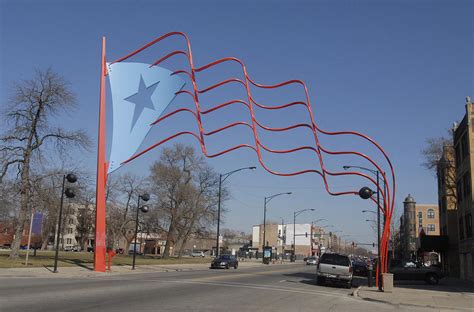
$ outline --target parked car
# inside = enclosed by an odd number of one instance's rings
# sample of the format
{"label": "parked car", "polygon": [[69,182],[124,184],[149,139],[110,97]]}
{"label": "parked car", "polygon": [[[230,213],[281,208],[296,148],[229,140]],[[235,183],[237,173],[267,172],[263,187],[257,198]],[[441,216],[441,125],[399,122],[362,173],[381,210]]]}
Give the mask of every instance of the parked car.
{"label": "parked car", "polygon": [[140,244],[136,243],[135,245],[135,243],[131,243],[129,247],[128,254],[129,255],[133,255],[134,251],[134,247],[136,251],[136,255],[143,255],[143,252],[142,254]]}
{"label": "parked car", "polygon": [[444,277],[444,274],[438,266],[424,266],[418,262],[407,262],[402,265],[397,267],[392,267],[389,271],[393,274],[394,280],[399,280],[424,281],[429,284],[434,285],[438,284],[440,279]]}
{"label": "parked car", "polygon": [[335,253],[331,253],[325,252],[320,258],[319,262],[317,266],[317,285],[323,285],[327,282],[343,283],[347,288],[351,288],[352,284],[353,272],[351,262],[348,256],[340,254]]}
{"label": "parked car", "polygon": [[193,257],[205,257],[205,256],[204,252],[200,251],[194,251],[196,252],[192,252],[191,255]]}
{"label": "parked car", "polygon": [[318,261],[318,258],[313,256],[312,257],[308,257],[306,260],[306,265],[317,265]]}
{"label": "parked car", "polygon": [[368,267],[366,262],[359,260],[354,260],[353,262],[352,260],[353,274],[353,275],[358,276],[367,276],[368,274]]}
{"label": "parked car", "polygon": [[222,268],[229,269],[231,266],[235,269],[239,268],[238,267],[238,259],[233,255],[222,255],[220,256],[215,258],[211,263],[211,269],[216,268]]}

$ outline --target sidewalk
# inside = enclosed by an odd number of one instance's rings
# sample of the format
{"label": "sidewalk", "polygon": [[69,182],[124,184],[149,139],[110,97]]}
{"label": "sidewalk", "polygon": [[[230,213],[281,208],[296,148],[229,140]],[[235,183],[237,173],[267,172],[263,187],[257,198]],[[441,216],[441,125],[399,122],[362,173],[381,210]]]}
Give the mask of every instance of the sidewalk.
{"label": "sidewalk", "polygon": [[[0,269],[0,278],[13,277],[32,277],[55,278],[91,277],[115,276],[125,274],[148,273],[157,272],[190,271],[208,270],[210,265],[210,259],[208,263],[174,264],[152,265],[137,265],[134,271],[131,266],[120,265],[116,266],[112,265],[111,271],[105,273],[93,271],[93,266],[85,265],[70,267],[58,267],[58,273],[53,273],[53,267],[19,268],[8,268]],[[239,268],[246,268],[262,266],[267,266],[262,264],[261,260],[259,261],[252,259],[253,260],[239,261]],[[292,264],[289,262],[284,262],[283,264],[277,263],[269,265],[283,265]]]}
{"label": "sidewalk", "polygon": [[393,293],[380,292],[374,287],[370,288],[366,286],[362,286],[356,289],[353,293],[354,297],[369,301],[386,303],[394,306],[417,307],[422,307],[438,310],[474,311],[474,283],[451,278],[441,280],[439,285],[426,285],[423,283],[395,283]]}

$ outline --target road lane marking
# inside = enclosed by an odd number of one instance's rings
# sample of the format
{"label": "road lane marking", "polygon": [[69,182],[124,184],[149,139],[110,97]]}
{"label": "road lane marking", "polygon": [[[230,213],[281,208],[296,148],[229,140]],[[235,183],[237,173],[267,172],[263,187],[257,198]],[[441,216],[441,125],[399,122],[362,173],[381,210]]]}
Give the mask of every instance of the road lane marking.
{"label": "road lane marking", "polygon": [[275,270],[268,271],[262,272],[240,273],[235,273],[225,274],[213,276],[199,278],[199,280],[216,280],[228,278],[236,278],[253,276],[262,275],[271,275],[277,273],[282,273],[286,272],[297,271],[297,268],[291,268],[293,269]]}
{"label": "road lane marking", "polygon": [[[211,282],[192,280],[160,280],[160,282],[164,282],[188,284],[208,285],[217,286],[243,288],[272,291],[278,291],[282,292],[303,294],[314,295],[319,295],[323,296],[341,298],[346,300],[350,300],[361,303],[365,301],[362,300],[359,300],[349,296],[349,295],[344,296],[344,294],[338,294],[327,292],[307,290],[285,287],[272,287],[255,284],[234,283],[228,282]],[[364,302],[379,305],[384,305],[386,304],[375,302],[366,301]]]}

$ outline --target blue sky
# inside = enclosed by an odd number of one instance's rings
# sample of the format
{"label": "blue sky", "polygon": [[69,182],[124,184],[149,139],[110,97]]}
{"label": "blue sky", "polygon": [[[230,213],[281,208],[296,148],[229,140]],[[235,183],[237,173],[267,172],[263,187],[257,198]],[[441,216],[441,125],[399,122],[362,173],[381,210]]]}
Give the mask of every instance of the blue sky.
{"label": "blue sky", "polygon": [[[68,79],[78,98],[78,112],[60,118],[58,123],[75,128],[84,128],[96,140],[98,106],[101,36],[107,36],[107,54],[110,61],[169,31],[184,31],[190,36],[196,65],[200,66],[221,57],[234,56],[244,60],[252,78],[261,83],[270,84],[293,78],[303,79],[308,85],[316,121],[325,130],[356,130],[369,135],[378,141],[388,152],[396,168],[398,189],[395,206],[400,210],[404,197],[410,192],[419,203],[437,203],[436,183],[433,175],[421,167],[422,158],[420,154],[426,138],[444,135],[453,122],[460,120],[464,113],[464,96],[473,95],[473,3],[468,1],[261,1],[257,4],[252,1],[172,1],[10,1],[0,0],[0,103],[5,106],[11,82],[32,76],[34,68],[50,67]],[[360,241],[373,241],[373,233],[360,210],[373,209],[373,205],[356,197],[331,197],[325,192],[320,176],[309,175],[287,178],[273,176],[259,167],[256,172],[242,172],[228,179],[233,198],[225,204],[228,209],[225,226],[250,232],[251,225],[262,221],[263,198],[274,193],[292,191],[293,195],[274,199],[269,206],[268,219],[292,221],[293,210],[316,207],[317,213],[302,214],[298,219],[302,222],[325,218],[338,229]],[[264,155],[271,167],[281,171],[320,167],[313,154],[304,152],[290,157]],[[221,173],[243,166],[257,165],[256,157],[251,151],[241,151],[208,161]],[[300,130],[287,134],[261,134],[262,139],[272,148],[285,148],[311,143],[311,136]],[[308,118],[301,109],[282,113],[258,111],[256,116],[268,126],[285,126]],[[235,129],[208,140],[209,149],[212,153],[236,143],[251,142],[251,136],[246,129]],[[179,129],[193,129],[193,122],[188,116],[182,115],[154,130],[144,144],[152,143]],[[248,114],[243,108],[235,107],[205,119],[205,128],[212,129],[229,121],[248,120]],[[355,149],[371,155],[381,162],[375,150],[357,140],[321,138],[322,145],[332,149]],[[199,77],[200,87],[239,74],[237,66],[222,66]],[[289,99],[301,99],[301,90],[289,88],[277,93],[256,92],[256,97],[267,103],[282,103]],[[230,85],[203,99],[203,107],[210,107],[219,101],[241,95],[243,90]],[[179,40],[172,40],[142,56],[150,63],[175,47],[183,48]],[[143,174],[159,154],[158,150],[127,166],[126,170]],[[326,158],[328,170],[338,171],[343,164],[369,165],[358,158]],[[335,190],[356,189],[365,183],[359,179],[335,178],[330,180]],[[78,158],[91,172],[95,172],[95,156],[93,152]],[[178,58],[162,66],[175,70],[182,64]],[[196,145],[190,138],[178,140]],[[184,98],[173,105],[186,104]]]}

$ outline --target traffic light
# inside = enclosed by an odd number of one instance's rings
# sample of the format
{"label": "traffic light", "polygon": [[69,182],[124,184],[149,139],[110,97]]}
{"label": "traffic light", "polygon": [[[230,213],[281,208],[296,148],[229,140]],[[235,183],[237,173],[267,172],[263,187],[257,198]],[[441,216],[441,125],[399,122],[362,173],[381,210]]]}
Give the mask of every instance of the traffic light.
{"label": "traffic light", "polygon": [[373,247],[375,247],[375,243],[373,243]]}
{"label": "traffic light", "polygon": [[306,237],[308,237],[308,233],[306,231],[305,236]]}

